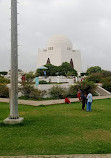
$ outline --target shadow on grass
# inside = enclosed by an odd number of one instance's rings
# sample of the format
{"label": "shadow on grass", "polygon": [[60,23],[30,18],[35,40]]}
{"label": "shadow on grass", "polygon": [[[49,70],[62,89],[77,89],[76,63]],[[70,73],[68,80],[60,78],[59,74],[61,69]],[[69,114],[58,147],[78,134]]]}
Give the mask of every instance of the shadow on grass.
{"label": "shadow on grass", "polygon": [[24,126],[24,123],[16,124],[6,124],[2,121],[0,121],[0,127],[15,127],[20,126]]}
{"label": "shadow on grass", "polygon": [[30,127],[34,125],[36,122],[37,124],[37,120],[33,120],[32,119],[28,120],[24,120],[22,123],[14,124],[7,124],[2,121],[0,121],[0,127],[25,127],[28,126],[26,127],[30,126]]}

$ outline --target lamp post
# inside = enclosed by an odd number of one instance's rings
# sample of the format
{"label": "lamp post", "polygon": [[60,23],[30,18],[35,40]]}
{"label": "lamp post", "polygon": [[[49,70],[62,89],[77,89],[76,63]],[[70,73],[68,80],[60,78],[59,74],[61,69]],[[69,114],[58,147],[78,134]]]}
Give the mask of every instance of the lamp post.
{"label": "lamp post", "polygon": [[17,29],[17,0],[11,0],[11,81],[10,98],[10,113],[9,117],[4,120],[4,123],[11,124],[21,123],[23,120],[23,118],[19,117],[18,110],[18,46]]}

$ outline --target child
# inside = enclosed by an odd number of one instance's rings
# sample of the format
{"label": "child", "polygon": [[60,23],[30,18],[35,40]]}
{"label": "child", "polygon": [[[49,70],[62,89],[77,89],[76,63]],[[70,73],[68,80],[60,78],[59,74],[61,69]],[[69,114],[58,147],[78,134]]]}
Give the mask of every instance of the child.
{"label": "child", "polygon": [[71,103],[69,99],[68,98],[67,96],[65,99],[65,103],[70,104]]}

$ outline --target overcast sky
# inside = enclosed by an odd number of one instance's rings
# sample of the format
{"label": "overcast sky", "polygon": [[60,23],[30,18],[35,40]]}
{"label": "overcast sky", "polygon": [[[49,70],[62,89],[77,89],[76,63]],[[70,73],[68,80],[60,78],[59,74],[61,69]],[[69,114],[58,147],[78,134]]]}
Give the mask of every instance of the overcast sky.
{"label": "overcast sky", "polygon": [[[95,66],[99,65],[102,69],[111,70],[111,0],[18,0],[19,4],[18,5],[18,13],[19,11],[18,20],[19,26],[18,30],[19,36],[19,68],[26,71],[36,70],[37,64],[37,56],[38,48],[46,48],[47,40],[52,36],[57,34],[61,34],[66,35],[72,42],[75,49],[80,49],[82,58],[82,62],[83,72],[88,68],[86,67]],[[0,0],[0,71],[6,70],[6,71],[10,69],[10,12],[11,0]]]}

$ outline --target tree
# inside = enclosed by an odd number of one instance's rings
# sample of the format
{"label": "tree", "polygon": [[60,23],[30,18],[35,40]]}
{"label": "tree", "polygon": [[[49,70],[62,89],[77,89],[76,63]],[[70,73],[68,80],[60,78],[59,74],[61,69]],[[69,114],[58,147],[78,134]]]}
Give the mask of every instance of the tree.
{"label": "tree", "polygon": [[5,76],[5,74],[6,76],[8,72],[5,71],[1,71],[0,74],[1,75]]}
{"label": "tree", "polygon": [[77,71],[74,69],[72,67],[69,63],[65,62],[64,63],[63,62],[61,66],[57,66],[50,64],[43,65],[49,69],[43,70],[37,69],[36,74],[40,76],[43,76],[44,75],[43,71],[46,71],[47,76],[57,76],[58,75],[69,76],[69,74],[72,76],[77,76]]}
{"label": "tree", "polygon": [[43,65],[49,69],[44,70],[40,69],[37,69],[36,74],[39,76],[44,76],[44,71],[46,71],[46,75],[49,76],[56,76],[57,70],[58,72],[58,67],[54,65],[50,64],[45,64],[47,65]]}
{"label": "tree", "polygon": [[103,78],[108,77],[110,76],[111,78],[111,71],[103,70],[101,72]]}
{"label": "tree", "polygon": [[101,68],[102,67],[96,66],[92,67],[91,67],[87,69],[86,74],[87,72],[89,76],[91,74],[94,73],[98,73],[102,71]]}
{"label": "tree", "polygon": [[69,63],[66,62],[62,63],[62,64],[59,68],[59,75],[61,75],[65,76],[69,73],[71,73],[72,76],[77,76],[77,71],[74,69],[72,67]]}
{"label": "tree", "polygon": [[57,66],[50,64],[46,64],[45,67],[49,68],[45,70],[48,77],[49,76],[56,76],[56,74],[58,70],[58,66]]}

